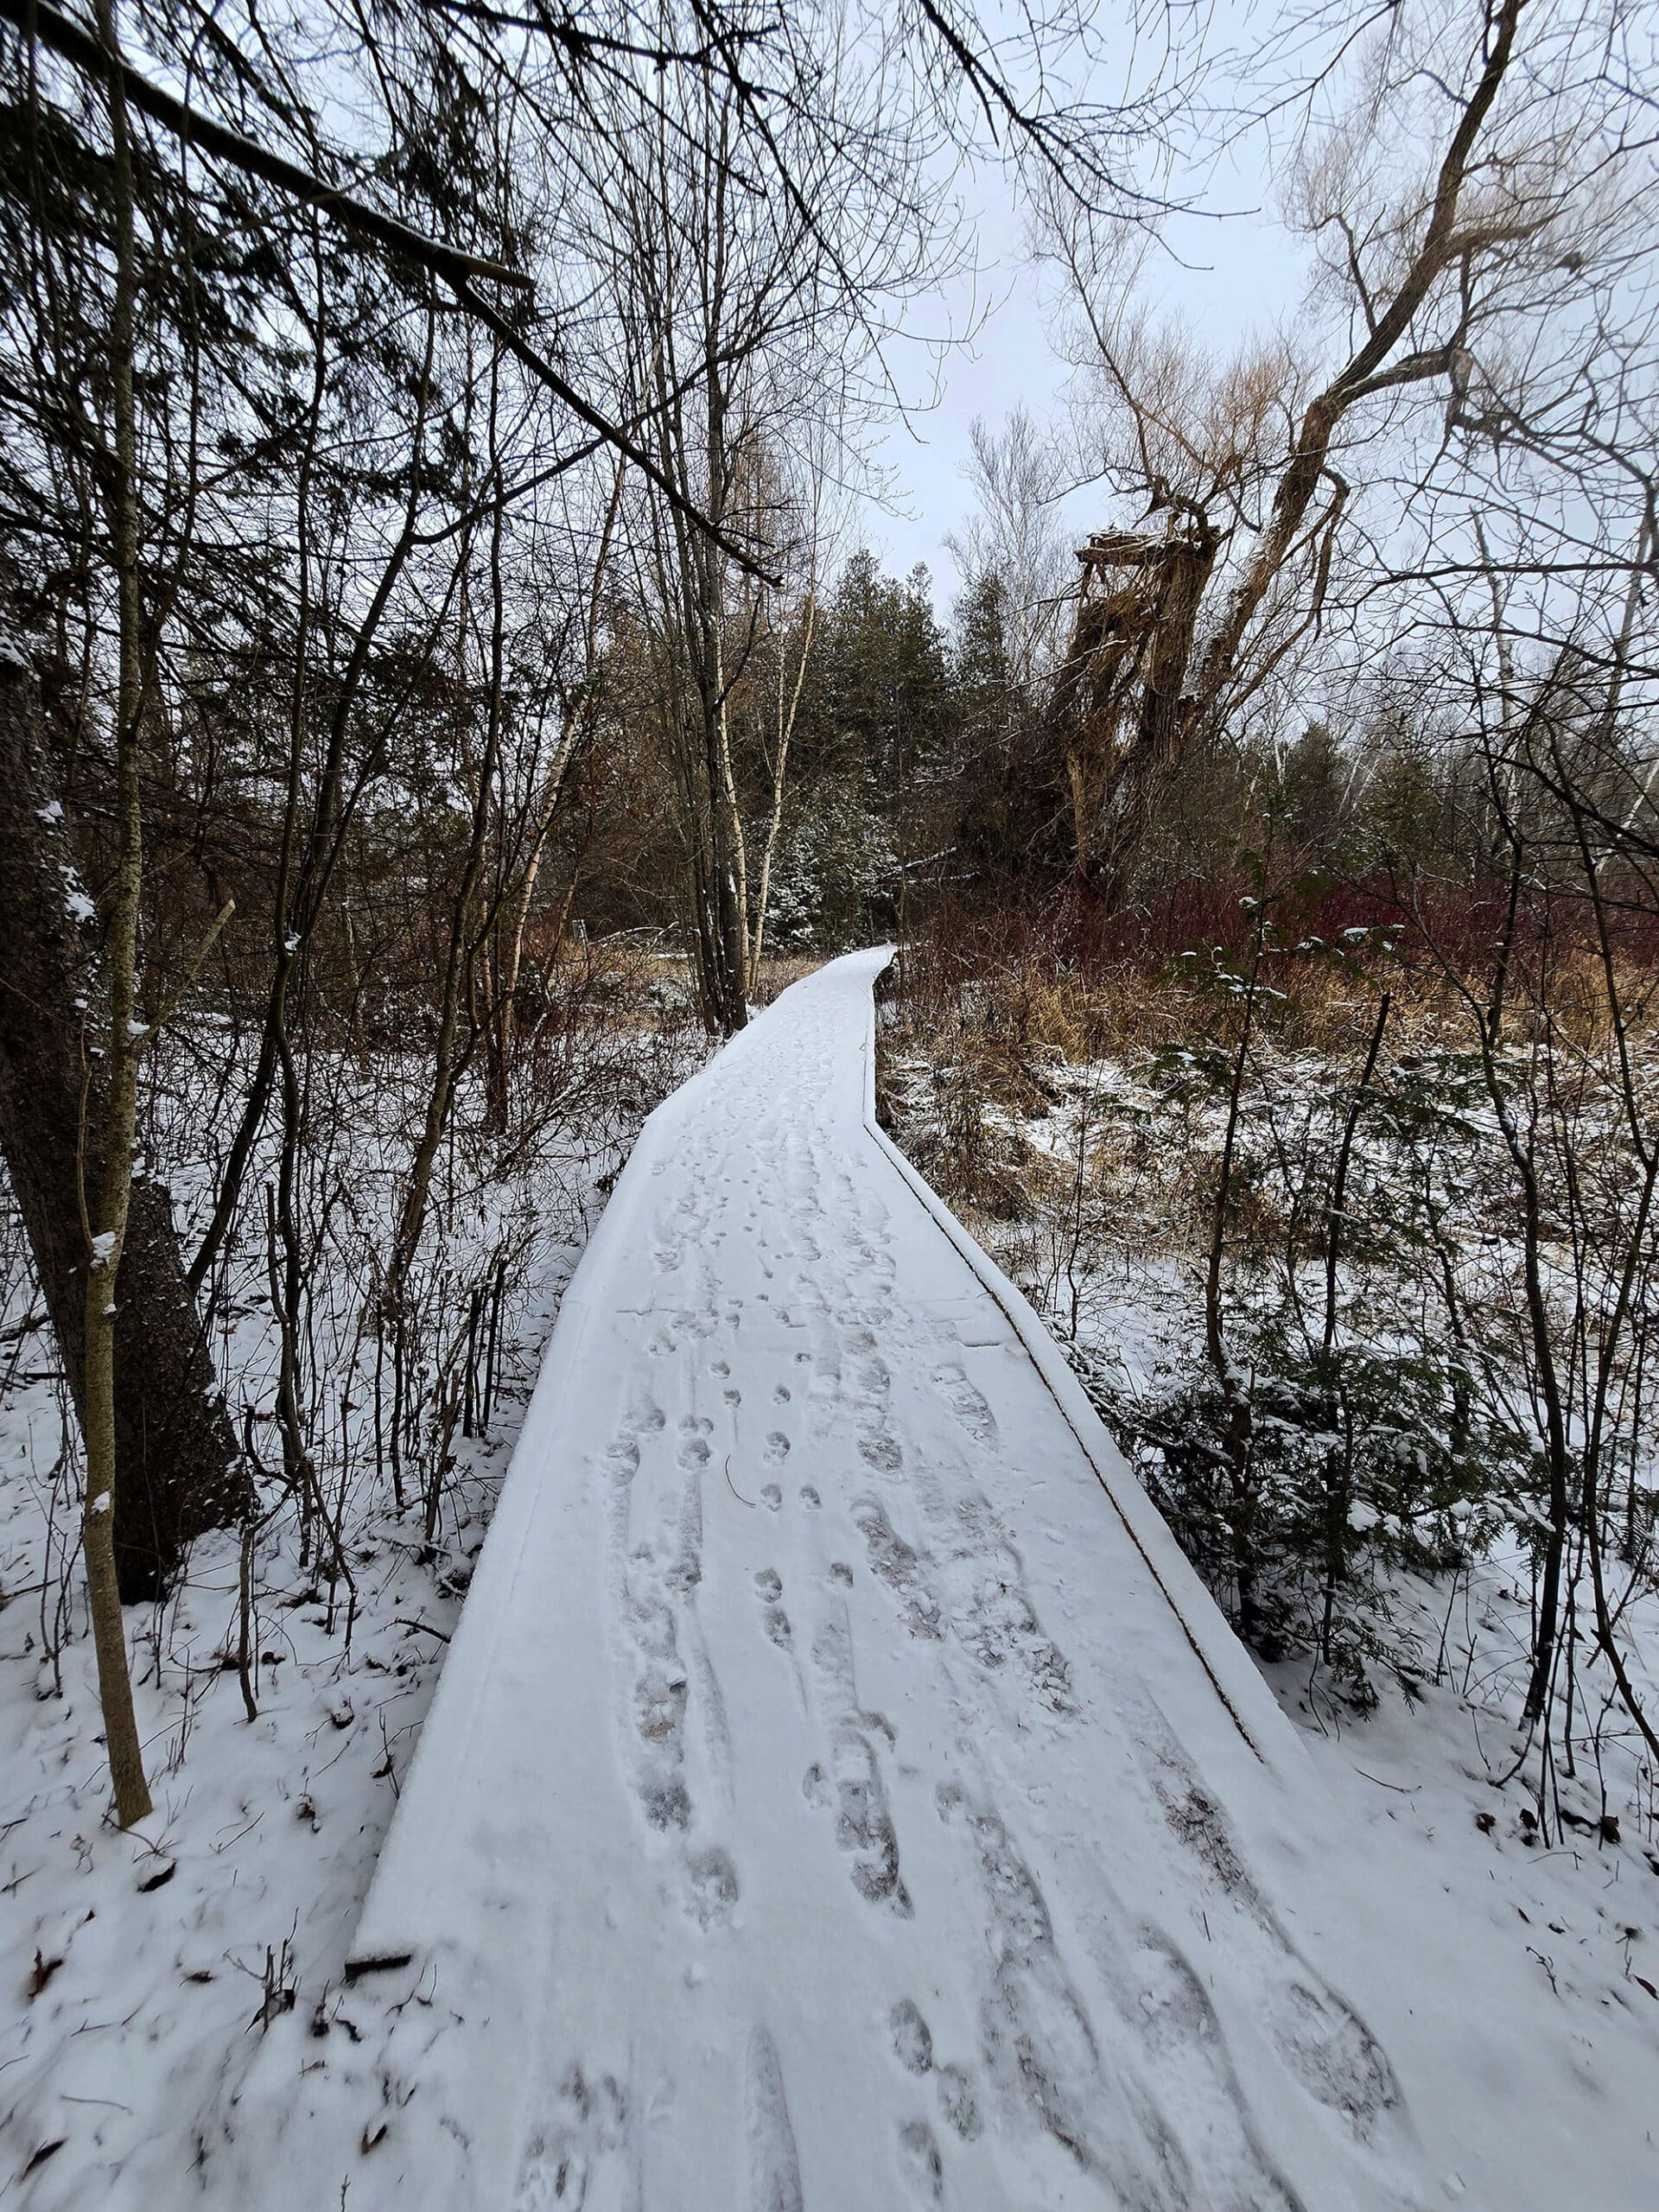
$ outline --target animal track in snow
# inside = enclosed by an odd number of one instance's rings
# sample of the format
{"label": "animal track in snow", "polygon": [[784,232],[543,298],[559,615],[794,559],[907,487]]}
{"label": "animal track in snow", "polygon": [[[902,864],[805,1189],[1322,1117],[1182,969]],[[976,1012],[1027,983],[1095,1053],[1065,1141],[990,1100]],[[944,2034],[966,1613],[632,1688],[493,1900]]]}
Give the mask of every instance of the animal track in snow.
{"label": "animal track in snow", "polygon": [[866,1737],[850,1730],[839,1738],[831,1754],[836,1794],[836,1841],[851,1859],[851,1878],[859,1893],[872,1904],[888,1904],[907,1918],[912,1909],[900,1875],[898,1843],[875,1752]]}
{"label": "animal track in snow", "polygon": [[640,1462],[639,1442],[636,1437],[623,1436],[611,1443],[607,1448],[605,1455],[610,1465],[613,1481],[620,1485],[626,1485],[638,1472]]}
{"label": "animal track in snow", "polygon": [[791,1447],[789,1437],[780,1431],[773,1431],[767,1435],[765,1455],[768,1462],[774,1464],[781,1463],[788,1455]]}
{"label": "animal track in snow", "polygon": [[877,1756],[866,1729],[880,1729],[892,1740],[892,1729],[880,1715],[861,1712],[857,1703],[849,1630],[842,1608],[821,1625],[810,1653],[831,1734],[829,1780],[833,1782],[837,1846],[849,1856],[853,1886],[869,1902],[887,1904],[907,1918],[913,1909],[900,1875],[899,1845]]}
{"label": "animal track in snow", "polygon": [[782,1503],[782,1493],[780,1486],[774,1482],[768,1482],[762,1486],[759,1494],[760,1501],[768,1510],[775,1512],[780,1510]]}
{"label": "animal track in snow", "polygon": [[607,2075],[590,2086],[579,2066],[572,2065],[560,2082],[552,2117],[531,2132],[521,2159],[513,2202],[515,2212],[552,2212],[556,2205],[576,2212],[586,2206],[601,2166],[627,2148],[627,2110],[626,2096],[613,2076]]}
{"label": "animal track in snow", "polygon": [[697,1620],[694,1598],[702,1580],[703,1553],[702,1463],[708,1457],[707,1420],[690,1414],[675,1423],[680,1475],[672,1478],[659,1448],[646,1459],[640,1445],[665,1429],[665,1418],[648,1390],[635,1389],[608,1454],[613,1474],[607,1512],[608,1580],[620,1702],[616,1715],[626,1770],[645,1824],[659,1834],[685,1834],[693,1825],[693,1806],[687,1778],[687,1726],[694,1715],[702,1738],[709,1778],[720,1788],[730,1768],[722,1703]]}
{"label": "animal track in snow", "polygon": [[687,1593],[696,1589],[702,1580],[703,1535],[702,1500],[700,1473],[708,1455],[708,1446],[699,1439],[683,1447],[678,1459],[687,1476],[682,1496],[677,1529],[678,1543],[676,1559],[664,1577],[668,1587],[679,1593]]}
{"label": "animal track in snow", "polygon": [[756,1592],[763,1605],[763,1627],[769,1639],[780,1649],[787,1650],[792,1648],[792,1631],[787,1614],[779,1601],[782,1593],[782,1580],[775,1569],[765,1568],[754,1576]]}
{"label": "animal track in snow", "polygon": [[684,1828],[690,1825],[690,1803],[683,1777],[684,1717],[688,1696],[688,1678],[683,1669],[671,1664],[647,1665],[636,1680],[634,1696],[635,1726],[646,1754],[637,1772],[636,1785],[647,1821],[655,1829]]}
{"label": "animal track in snow", "polygon": [[810,1511],[821,1509],[822,1501],[820,1495],[815,1486],[803,1485],[798,1494],[801,1503]]}

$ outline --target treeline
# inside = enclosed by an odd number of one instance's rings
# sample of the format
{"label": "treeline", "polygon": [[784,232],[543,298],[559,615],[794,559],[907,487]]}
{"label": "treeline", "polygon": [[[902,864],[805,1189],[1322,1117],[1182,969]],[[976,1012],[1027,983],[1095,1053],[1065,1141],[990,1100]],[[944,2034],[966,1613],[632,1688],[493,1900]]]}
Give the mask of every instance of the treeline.
{"label": "treeline", "polygon": [[[1458,1013],[1521,1223],[1528,1432],[1541,1440],[1536,1669],[1555,1667],[1560,1613],[1609,1513],[1605,1410],[1648,1325],[1659,1147],[1645,1067],[1655,903],[1653,331],[1640,20],[1621,0],[1566,18],[1532,0],[1423,0],[1366,30],[1346,10],[1263,11],[1259,53],[1149,53],[1147,95],[1105,107],[1087,20],[981,24],[969,9],[639,5],[308,4],[275,24],[249,8],[0,6],[0,1146],[79,1432],[82,1548],[121,1819],[145,1803],[121,1604],[166,1592],[205,1533],[238,1531],[245,1592],[285,1530],[352,1611],[348,1503],[362,1486],[439,1529],[462,1433],[487,1402],[501,1281],[524,1236],[488,1198],[556,1135],[616,1145],[680,1065],[678,1023],[729,1036],[767,988],[767,959],[896,936],[927,1007],[1001,1024],[1000,995],[1209,963],[1205,1061],[1239,1118],[1277,1005],[1275,970],[1368,927]],[[893,336],[971,257],[948,182],[961,162],[996,160],[1020,194],[1075,378],[1058,420],[980,429],[953,604],[846,550],[864,452],[893,410]],[[1212,349],[1154,309],[1160,177],[1214,154],[1187,65],[1220,67],[1262,141],[1307,297],[1275,334]],[[1236,1510],[1191,1521],[1254,1542],[1260,1422],[1238,1358],[1238,1181],[1224,1145],[1206,1209],[1205,1403]],[[1584,1176],[1567,1073],[1592,1051],[1618,1142]],[[1338,1405],[1363,1345],[1339,1298],[1309,1404]],[[230,1372],[233,1329],[257,1310],[271,1363],[256,1387]],[[1340,1224],[1337,1146],[1295,1212]],[[1357,983],[1358,1098],[1380,999]],[[1219,1544],[1216,1579],[1234,1598],[1253,1567]],[[1090,503],[1081,545],[1057,520],[1065,493]]]}
{"label": "treeline", "polygon": [[[1064,205],[1039,222],[1077,378],[1070,418],[1046,442],[1020,419],[979,443],[980,568],[1028,618],[1058,604],[962,810],[947,819],[894,1039],[896,1122],[1048,1309],[1153,1493],[1240,1629],[1265,1655],[1307,1662],[1309,1693],[1370,1698],[1389,1669],[1412,1685],[1446,1668],[1446,1606],[1514,1558],[1514,1753],[1552,1834],[1563,1778],[1595,1773],[1615,1740],[1636,1802],[1659,1759],[1636,1625],[1654,1587],[1656,1452],[1650,1363],[1659,1298],[1659,1015],[1653,229],[1622,55],[1645,43],[1637,13],[1612,5],[1590,21],[1504,1],[1395,17],[1354,80],[1287,148],[1277,220],[1309,272],[1297,317],[1226,353],[1156,311],[1142,240]],[[1150,1367],[1114,1348],[1126,1281],[1174,1313],[1167,1356]],[[1056,487],[1088,477],[1103,493],[1069,592],[1053,580],[1074,554],[1043,524]]]}
{"label": "treeline", "polygon": [[[855,930],[880,898],[818,858],[828,838],[893,896],[865,786],[893,771],[893,728],[845,747],[803,664],[857,616],[824,596],[827,501],[881,394],[883,334],[956,251],[933,171],[987,145],[987,113],[1110,194],[1090,117],[1023,89],[968,12],[635,4],[499,11],[468,0],[292,10],[29,2],[0,24],[0,1140],[35,1277],[69,1392],[67,1445],[119,1820],[148,1805],[122,1604],[165,1594],[204,1533],[241,1531],[244,1646],[263,1567],[291,1539],[336,1593],[353,1591],[347,1508],[364,1484],[439,1529],[462,1432],[487,1400],[501,1286],[523,1235],[460,1236],[550,1135],[614,1146],[677,1065],[658,1045],[685,997],[715,1035],[741,1025],[759,984],[774,880],[788,939]],[[576,925],[668,931],[675,973],[554,956]],[[238,1365],[236,1327],[261,1311],[269,1364]],[[821,836],[794,809],[791,752],[809,763]]]}

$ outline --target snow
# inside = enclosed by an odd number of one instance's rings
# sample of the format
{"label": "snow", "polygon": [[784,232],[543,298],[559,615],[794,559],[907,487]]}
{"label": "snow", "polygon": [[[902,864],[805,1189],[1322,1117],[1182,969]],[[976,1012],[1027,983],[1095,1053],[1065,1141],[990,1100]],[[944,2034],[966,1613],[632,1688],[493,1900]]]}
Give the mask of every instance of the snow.
{"label": "snow", "polygon": [[[423,1070],[329,1063],[330,1158],[350,1190],[350,1211],[339,1210],[310,1313],[328,1416],[319,1438],[355,1582],[354,1629],[299,1547],[295,1516],[279,1511],[261,1522],[252,1561],[255,1723],[245,1719],[236,1669],[240,1559],[234,1531],[202,1541],[168,1606],[127,1614],[139,1723],[156,1815],[127,1837],[106,1821],[109,1785],[79,1552],[80,1468],[38,1291],[21,1256],[21,1229],[0,1185],[0,2202],[41,2212],[92,2202],[122,2212],[222,2202],[198,2171],[198,2136],[287,2005],[313,2015],[339,1972],[566,1281],[651,1098],[702,1053],[673,1022],[633,1034],[607,1023],[574,1037],[549,1078],[573,1086],[575,1109],[543,1116],[531,1103],[507,1150],[477,1128],[482,1101],[468,1096],[443,1159],[416,1290],[435,1299],[446,1281],[459,1315],[429,1341],[441,1357],[467,1322],[466,1285],[487,1278],[496,1254],[513,1255],[501,1307],[498,1389],[488,1437],[455,1438],[434,1544],[424,1541],[424,1458],[404,1463],[417,1493],[401,1512],[373,1467],[375,1341],[363,1328],[360,1286],[378,1281],[367,1257],[385,1249],[408,1162],[408,1099]],[[237,1421],[249,1408],[268,1466],[280,1460],[269,1419],[279,1349],[267,1306],[263,1219],[250,1238],[234,1238],[213,1336]],[[213,1088],[165,1037],[147,1065],[163,1083],[146,1110],[151,1158],[196,1235],[213,1197]],[[258,1156],[255,1190],[275,1171],[275,1136]]]}
{"label": "snow", "polygon": [[[874,1125],[872,985],[882,956],[856,955],[798,982],[648,1122],[569,1285],[460,1621],[385,1525],[359,1530],[360,1637],[343,1658],[315,1591],[263,1622],[260,1721],[248,1727],[219,1657],[235,1615],[236,1548],[206,1548],[168,1632],[195,1657],[181,1707],[140,1667],[159,1811],[141,1837],[100,1832],[88,1642],[67,1648],[60,1701],[29,1636],[3,1642],[0,1901],[19,2025],[0,2050],[0,2191],[23,2208],[478,2212],[903,2212],[906,2207],[1395,2212],[1450,2204],[1633,2212],[1659,2201],[1659,2159],[1648,2133],[1659,2022],[1649,1963],[1657,1895],[1639,1845],[1541,1844],[1471,1756],[1450,1689],[1339,1731],[1288,1673],[1268,1687],[1136,1488],[1035,1313]],[[1494,1584],[1464,1594],[1483,1616],[1519,1600]]]}
{"label": "snow", "polygon": [[1331,1873],[1347,1837],[1300,1739],[1132,1483],[1036,1319],[874,1130],[869,1089],[874,956],[854,956],[796,985],[648,1123],[567,1295],[531,1409],[321,2037],[296,2012],[273,2022],[251,2074],[207,2134],[207,2182],[223,2201],[412,2207],[1415,2207],[1482,2188],[1490,2130],[1459,2134],[1454,2170],[1414,2109],[1452,2059],[1445,2006],[1427,2023],[1361,1938],[1366,1908]]}

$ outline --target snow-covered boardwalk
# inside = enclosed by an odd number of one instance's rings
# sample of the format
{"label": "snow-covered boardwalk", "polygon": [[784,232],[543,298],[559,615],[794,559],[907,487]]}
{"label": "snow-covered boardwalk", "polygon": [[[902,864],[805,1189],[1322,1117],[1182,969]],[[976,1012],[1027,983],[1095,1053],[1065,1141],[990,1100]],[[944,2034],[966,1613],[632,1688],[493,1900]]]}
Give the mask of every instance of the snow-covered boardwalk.
{"label": "snow-covered boardwalk", "polygon": [[306,2075],[270,2180],[285,2203],[308,2161],[332,2204],[349,2154],[348,2210],[582,2206],[653,2212],[878,2212],[887,2207],[1336,2209],[1419,2203],[1412,2132],[1391,2069],[1333,1961],[1342,1940],[1308,1843],[1310,1771],[1294,1733],[1127,1475],[1051,1344],[873,1125],[871,986],[882,957],[857,955],[799,982],[649,1123],[573,1283],[354,1946],[351,2082]]}

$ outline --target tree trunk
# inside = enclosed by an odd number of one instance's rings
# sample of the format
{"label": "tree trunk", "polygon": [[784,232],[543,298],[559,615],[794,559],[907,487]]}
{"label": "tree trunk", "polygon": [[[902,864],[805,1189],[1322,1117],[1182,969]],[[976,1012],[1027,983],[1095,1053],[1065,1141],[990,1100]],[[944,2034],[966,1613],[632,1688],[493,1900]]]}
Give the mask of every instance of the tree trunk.
{"label": "tree trunk", "polygon": [[1198,618],[1220,544],[1219,534],[1205,520],[1193,520],[1182,533],[1161,538],[1107,532],[1094,538],[1080,556],[1086,565],[1070,651],[1055,683],[1052,711],[1059,735],[1076,876],[1102,891],[1109,907],[1120,906],[1151,815],[1192,734],[1193,707],[1185,688]]}
{"label": "tree trunk", "polygon": [[[43,738],[38,689],[17,658],[0,659],[0,1141],[77,1410],[85,1423],[86,1247],[82,1228],[79,1130],[104,1126],[99,1062],[84,1058],[83,1040],[108,1033],[107,985]],[[127,1601],[162,1595],[194,1537],[235,1521],[248,1503],[247,1480],[186,1281],[166,1186],[149,1176],[134,1176],[122,1252],[114,1338],[116,1458],[121,1471],[113,1535],[121,1597]],[[86,1159],[86,1187],[98,1189],[104,1163]]]}

